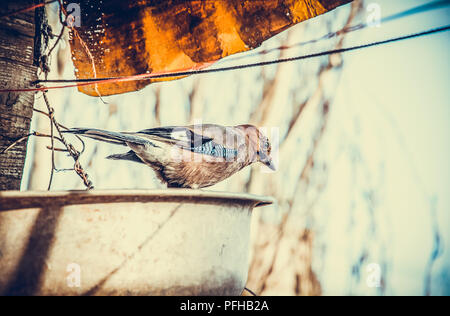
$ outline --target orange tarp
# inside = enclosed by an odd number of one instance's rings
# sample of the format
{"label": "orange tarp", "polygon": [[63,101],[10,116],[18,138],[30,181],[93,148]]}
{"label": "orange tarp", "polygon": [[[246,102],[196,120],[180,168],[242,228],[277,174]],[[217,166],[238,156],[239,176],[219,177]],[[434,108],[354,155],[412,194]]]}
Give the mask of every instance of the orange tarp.
{"label": "orange tarp", "polygon": [[[229,55],[249,50],[258,47],[262,42],[295,24],[324,13],[352,0],[142,0],[138,1],[126,0],[92,1],[86,0],[80,2],[80,26],[72,28],[70,41],[77,79],[114,77],[206,67],[213,62]],[[176,78],[166,78],[101,84],[78,87],[80,91],[89,95],[98,96],[99,94],[104,96],[138,90],[156,80],[170,80]]]}

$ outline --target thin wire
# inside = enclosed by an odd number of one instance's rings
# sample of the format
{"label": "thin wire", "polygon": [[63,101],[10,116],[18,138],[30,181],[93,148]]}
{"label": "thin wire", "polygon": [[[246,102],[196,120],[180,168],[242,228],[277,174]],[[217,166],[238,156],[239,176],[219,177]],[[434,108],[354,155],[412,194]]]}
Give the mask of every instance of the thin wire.
{"label": "thin wire", "polygon": [[244,287],[244,290],[248,292],[253,296],[257,296],[257,294],[256,294],[251,290],[246,287]]}
{"label": "thin wire", "polygon": [[[392,38],[385,40],[344,48],[325,51],[317,53],[292,57],[260,62],[219,68],[192,70],[186,71],[166,72],[147,74],[143,74],[132,76],[115,77],[82,79],[74,79],[38,80],[39,83],[70,83],[74,82],[81,83],[100,83],[114,81],[123,81],[144,80],[160,78],[174,77],[178,77],[198,74],[218,72],[243,69],[263,66],[294,61],[319,57],[329,55],[353,51],[390,43],[419,37],[441,32],[447,31],[450,29],[450,25],[445,26],[403,36]],[[49,88],[56,88],[54,87],[46,87]]]}
{"label": "thin wire", "polygon": [[267,61],[226,67],[206,69],[190,70],[183,70],[172,72],[147,73],[130,76],[80,79],[68,79],[38,80],[33,83],[76,83],[62,86],[44,86],[35,88],[13,89],[0,89],[0,92],[17,92],[40,91],[44,91],[52,89],[56,89],[85,86],[95,84],[144,80],[160,78],[176,77],[180,77],[201,74],[227,71],[244,69],[264,66],[289,62],[314,58],[329,55],[359,50],[372,47],[405,40],[424,36],[447,31],[450,29],[450,25],[445,26],[407,35],[361,45],[325,51],[317,53]]}
{"label": "thin wire", "polygon": [[[303,56],[266,62],[229,67],[196,70],[188,69],[181,69],[169,72],[163,72],[148,74],[144,74],[129,76],[102,78],[84,79],[56,80],[39,80],[35,82],[69,83],[78,83],[75,85],[49,87],[41,87],[28,89],[0,90],[0,92],[10,92],[14,91],[18,92],[27,91],[44,91],[48,89],[75,87],[90,85],[94,82],[103,83],[142,80],[147,80],[155,78],[179,77],[188,75],[222,71],[238,69],[261,66],[268,64],[280,63],[293,60],[322,56],[322,53],[307,56]],[[362,29],[370,25],[366,23],[361,24],[346,28],[333,33],[329,33],[317,39],[298,43],[291,46],[283,46],[276,48],[244,56],[239,56],[234,58],[223,60],[227,62],[260,54],[267,54],[275,50],[289,49],[296,46],[300,46],[316,42],[346,33]],[[450,2],[447,0],[443,0],[421,5],[390,16],[383,18],[379,23],[384,23],[408,16],[414,14],[443,7],[448,6]],[[329,52],[324,52],[324,54],[331,54],[336,52],[331,51]],[[47,2],[47,3],[56,2],[56,0]],[[354,49],[358,49],[361,47],[355,47]],[[378,45],[383,43],[374,43]],[[392,39],[395,40],[402,40],[400,39]],[[417,34],[419,37],[421,34]],[[353,48],[348,49],[353,50]]]}

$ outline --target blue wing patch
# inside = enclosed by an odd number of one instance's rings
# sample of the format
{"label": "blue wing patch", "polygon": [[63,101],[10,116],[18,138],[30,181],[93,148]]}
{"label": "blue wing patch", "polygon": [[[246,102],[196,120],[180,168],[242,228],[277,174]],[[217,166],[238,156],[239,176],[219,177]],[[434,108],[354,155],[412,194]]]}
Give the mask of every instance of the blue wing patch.
{"label": "blue wing patch", "polygon": [[194,152],[203,154],[208,155],[215,157],[219,157],[227,159],[236,157],[237,155],[237,150],[233,149],[226,148],[222,145],[216,144],[212,141],[208,141],[210,142],[203,143],[202,145],[195,147],[192,148],[193,153]]}

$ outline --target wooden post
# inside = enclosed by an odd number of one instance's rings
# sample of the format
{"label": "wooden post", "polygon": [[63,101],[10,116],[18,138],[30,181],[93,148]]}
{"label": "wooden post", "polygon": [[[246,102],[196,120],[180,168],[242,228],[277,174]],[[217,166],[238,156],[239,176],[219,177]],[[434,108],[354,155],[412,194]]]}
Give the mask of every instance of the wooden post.
{"label": "wooden post", "polygon": [[[42,8],[35,10],[31,10],[26,12],[0,18],[0,89],[8,89],[27,88],[31,87],[31,83],[37,79],[37,67],[34,62],[35,56],[36,17],[43,14]],[[0,94],[0,153],[13,142],[29,133],[34,101],[34,92],[9,92]],[[0,190],[16,190],[20,188],[26,153],[27,141],[23,141],[6,153],[0,154]],[[0,15],[34,5],[36,1],[30,0],[3,0],[0,9]],[[39,39],[40,43],[40,35],[38,31]]]}

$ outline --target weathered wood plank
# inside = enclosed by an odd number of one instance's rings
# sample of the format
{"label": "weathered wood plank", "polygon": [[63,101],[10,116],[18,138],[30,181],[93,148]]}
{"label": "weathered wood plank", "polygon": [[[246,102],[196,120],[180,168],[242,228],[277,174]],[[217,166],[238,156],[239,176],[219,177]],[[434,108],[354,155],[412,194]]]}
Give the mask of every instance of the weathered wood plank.
{"label": "weathered wood plank", "polygon": [[[33,65],[33,55],[35,28],[35,15],[33,11],[3,18],[0,21],[0,89],[10,89],[30,87],[32,81],[37,80],[37,67]],[[20,93],[11,92],[7,93],[0,93],[0,153],[15,140],[29,133],[31,118],[33,113],[34,93],[30,92]],[[0,190],[7,190],[20,189],[21,181],[25,159],[27,141],[19,144],[6,153],[0,155]],[[35,4],[33,0],[3,0],[1,12],[6,12]]]}

